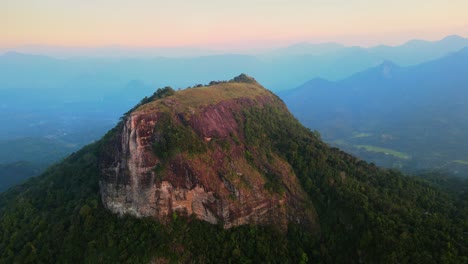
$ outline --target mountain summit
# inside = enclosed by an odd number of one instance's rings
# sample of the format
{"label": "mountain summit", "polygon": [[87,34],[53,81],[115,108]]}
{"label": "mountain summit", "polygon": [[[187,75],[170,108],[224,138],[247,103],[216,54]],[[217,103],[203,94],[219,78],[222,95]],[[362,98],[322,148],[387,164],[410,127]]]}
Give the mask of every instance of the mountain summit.
{"label": "mountain summit", "polygon": [[228,82],[212,82],[212,85],[194,88],[176,92],[168,88],[159,91],[150,99],[126,115],[104,146],[100,164],[102,175],[100,183],[103,204],[113,212],[138,216],[148,216],[163,220],[175,214],[191,215],[214,224],[222,222],[225,228],[245,224],[274,224],[286,226],[288,222],[303,223],[312,223],[316,221],[313,208],[305,205],[308,199],[288,162],[278,154],[269,152],[268,147],[258,144],[264,135],[255,134],[256,125],[247,118],[263,110],[287,112],[286,107],[277,97],[257,83],[253,78],[243,74]]}

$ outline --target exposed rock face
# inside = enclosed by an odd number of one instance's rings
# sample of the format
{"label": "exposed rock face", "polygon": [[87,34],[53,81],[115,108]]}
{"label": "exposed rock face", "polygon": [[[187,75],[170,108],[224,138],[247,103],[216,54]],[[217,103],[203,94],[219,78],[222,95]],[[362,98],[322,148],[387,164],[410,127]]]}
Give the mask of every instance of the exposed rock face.
{"label": "exposed rock face", "polygon": [[[164,221],[174,214],[193,215],[199,219],[215,224],[222,223],[225,228],[251,223],[256,224],[273,224],[285,227],[290,222],[312,224],[316,222],[314,210],[307,203],[307,196],[302,190],[289,164],[277,156],[273,156],[270,162],[255,161],[250,163],[245,156],[246,146],[242,129],[242,109],[249,107],[262,107],[267,104],[280,103],[278,99],[268,92],[254,97],[239,97],[194,107],[185,105],[178,94],[159,100],[157,108],[139,109],[129,114],[119,126],[103,148],[100,165],[102,174],[100,185],[102,200],[105,207],[118,214],[131,214],[139,217],[148,216]],[[162,159],[155,154],[154,148],[158,148],[159,132],[155,127],[160,122],[164,112],[169,112],[173,123],[187,127],[208,147],[203,153],[192,155],[183,151],[167,159]],[[273,192],[265,188],[266,179],[263,174],[267,172],[280,176],[284,192]],[[264,89],[259,86],[254,89]]]}

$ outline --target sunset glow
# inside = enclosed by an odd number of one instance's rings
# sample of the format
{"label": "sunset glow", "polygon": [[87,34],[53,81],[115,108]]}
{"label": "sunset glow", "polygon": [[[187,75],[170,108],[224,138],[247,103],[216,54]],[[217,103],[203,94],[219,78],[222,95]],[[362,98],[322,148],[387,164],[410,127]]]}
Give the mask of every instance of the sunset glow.
{"label": "sunset glow", "polygon": [[303,41],[316,42],[333,41],[351,45],[399,44],[411,38],[438,39],[450,34],[468,35],[468,2],[463,0],[453,0],[448,4],[447,0],[381,1],[354,0],[350,1],[338,0],[302,0],[291,3],[281,0],[233,1],[229,2],[208,0],[194,1],[153,1],[145,0],[135,1],[111,0],[93,1],[47,0],[18,0],[0,2],[0,47],[11,47],[26,45],[89,46],[123,45],[128,46],[199,46],[215,48],[250,47],[266,47]]}

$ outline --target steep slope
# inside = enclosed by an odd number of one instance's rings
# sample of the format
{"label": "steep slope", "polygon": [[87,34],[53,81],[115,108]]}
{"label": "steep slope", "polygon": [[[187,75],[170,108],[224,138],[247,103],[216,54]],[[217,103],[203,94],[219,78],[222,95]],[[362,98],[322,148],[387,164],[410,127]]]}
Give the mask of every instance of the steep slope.
{"label": "steep slope", "polygon": [[379,66],[357,74],[338,82],[311,81],[298,88],[280,94],[295,115],[308,126],[320,130],[327,141],[337,143],[340,147],[385,166],[404,166],[408,168],[419,169],[435,167],[449,168],[453,171],[460,171],[456,161],[466,160],[468,156],[468,142],[463,132],[468,128],[468,109],[466,103],[468,96],[468,47],[441,59],[410,67],[400,67],[390,62],[385,62]]}
{"label": "steep slope", "polygon": [[175,92],[168,88],[159,90],[125,115],[121,123],[98,142],[84,148],[48,170],[42,175],[0,194],[0,263],[217,263],[221,261],[231,263],[465,263],[467,246],[462,233],[466,230],[467,204],[463,195],[453,195],[423,180],[403,176],[397,172],[379,169],[322,142],[317,134],[303,127],[287,110],[280,100],[245,75],[231,81]]}
{"label": "steep slope", "polygon": [[116,213],[123,214],[127,213],[137,216],[150,216],[163,220],[175,213],[194,216],[214,224],[221,222],[227,227],[251,223],[276,224],[285,227],[289,221],[310,224],[316,221],[313,210],[306,206],[308,199],[287,161],[273,153],[265,152],[264,146],[256,146],[247,141],[250,125],[244,113],[252,109],[270,107],[278,111],[286,111],[284,104],[275,96],[247,76],[240,76],[232,82],[185,90],[175,93],[169,89],[160,91],[162,97],[139,107],[126,115],[113,136],[104,147],[101,165],[102,179],[100,183],[102,198],[105,206]]}

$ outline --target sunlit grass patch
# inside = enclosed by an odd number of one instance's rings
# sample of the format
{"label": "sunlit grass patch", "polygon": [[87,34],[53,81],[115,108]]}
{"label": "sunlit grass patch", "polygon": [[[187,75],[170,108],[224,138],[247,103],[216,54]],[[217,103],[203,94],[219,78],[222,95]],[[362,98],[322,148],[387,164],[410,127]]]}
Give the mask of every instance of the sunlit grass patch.
{"label": "sunlit grass patch", "polygon": [[391,155],[402,159],[409,159],[410,157],[408,154],[390,149],[375,146],[367,145],[356,145],[355,147],[359,149],[363,149],[367,151],[375,152],[379,153],[383,153],[387,155]]}
{"label": "sunlit grass patch", "polygon": [[468,165],[468,161],[464,160],[454,160],[453,162],[458,164],[467,165]]}
{"label": "sunlit grass patch", "polygon": [[353,132],[352,134],[352,138],[363,138],[372,136],[372,134],[370,133],[357,132]]}
{"label": "sunlit grass patch", "polygon": [[137,110],[138,111],[166,110],[175,108],[181,111],[186,110],[187,106],[194,108],[202,106],[212,105],[223,101],[241,98],[255,98],[259,96],[267,95],[270,92],[257,84],[228,82],[219,84],[188,89],[176,92],[174,95],[145,104],[139,107]]}

